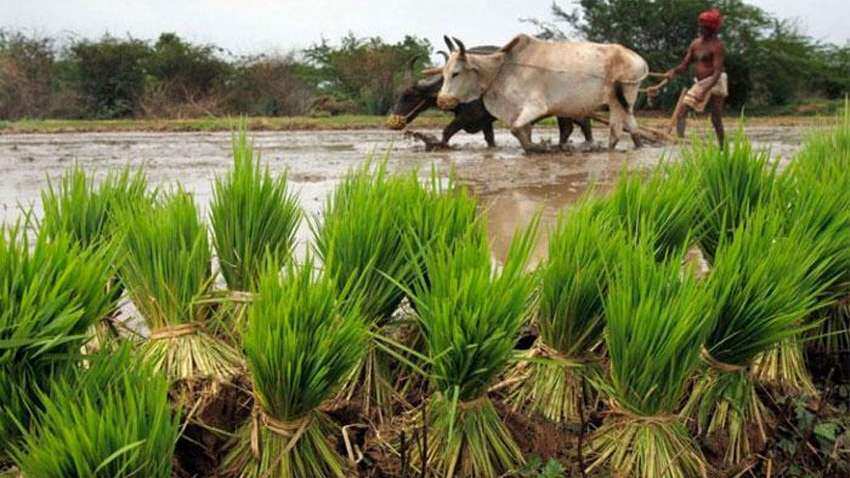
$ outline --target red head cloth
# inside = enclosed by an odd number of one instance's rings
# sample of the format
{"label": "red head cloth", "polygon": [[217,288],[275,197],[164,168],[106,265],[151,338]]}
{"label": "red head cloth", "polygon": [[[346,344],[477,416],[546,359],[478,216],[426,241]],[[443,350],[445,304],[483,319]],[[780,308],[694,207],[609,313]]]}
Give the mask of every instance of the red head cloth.
{"label": "red head cloth", "polygon": [[723,18],[719,10],[715,9],[711,9],[700,14],[698,20],[700,25],[709,30],[714,32],[718,32],[723,22]]}

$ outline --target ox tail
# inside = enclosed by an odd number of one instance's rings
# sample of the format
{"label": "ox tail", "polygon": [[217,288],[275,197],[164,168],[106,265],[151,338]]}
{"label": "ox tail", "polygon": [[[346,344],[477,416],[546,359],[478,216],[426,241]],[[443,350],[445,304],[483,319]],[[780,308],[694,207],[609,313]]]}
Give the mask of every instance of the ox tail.
{"label": "ox tail", "polygon": [[624,88],[622,83],[617,80],[614,84],[614,89],[615,95],[619,103],[625,110],[627,112],[631,111],[631,106],[625,97]]}

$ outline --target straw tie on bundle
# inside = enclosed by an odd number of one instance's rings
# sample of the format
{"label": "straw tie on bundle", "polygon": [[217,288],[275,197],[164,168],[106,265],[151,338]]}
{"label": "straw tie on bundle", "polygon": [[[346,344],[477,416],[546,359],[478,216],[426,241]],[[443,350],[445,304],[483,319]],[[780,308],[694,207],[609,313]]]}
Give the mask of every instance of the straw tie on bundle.
{"label": "straw tie on bundle", "polygon": [[260,434],[261,428],[265,428],[271,432],[284,438],[284,439],[290,439],[283,451],[284,454],[289,453],[294,447],[312,422],[312,416],[308,414],[301,418],[290,421],[283,421],[273,418],[259,407],[255,407],[252,413],[252,425],[250,439],[251,451],[256,459],[260,459],[262,453]]}
{"label": "straw tie on bundle", "polygon": [[745,370],[746,366],[725,363],[714,358],[705,346],[702,346],[700,353],[700,358],[710,367],[722,372],[729,373],[737,373]]}
{"label": "straw tie on bundle", "polygon": [[457,405],[457,409],[462,412],[474,410],[479,410],[489,403],[488,396],[485,394],[477,398],[469,401],[459,401]]}
{"label": "straw tie on bundle", "polygon": [[196,334],[203,329],[201,323],[188,323],[173,325],[169,325],[158,328],[152,331],[149,340],[153,341],[167,339],[178,338],[184,336]]}
{"label": "straw tie on bundle", "polygon": [[623,408],[615,401],[611,400],[609,403],[609,410],[608,414],[616,417],[620,417],[622,421],[633,422],[640,422],[653,425],[667,425],[679,422],[680,418],[678,415],[669,413],[653,415],[644,415],[636,414]]}
{"label": "straw tie on bundle", "polygon": [[545,342],[538,340],[534,347],[534,351],[532,352],[532,356],[557,361],[561,366],[572,368],[579,368],[597,363],[601,361],[600,358],[592,356],[570,357],[547,345]]}

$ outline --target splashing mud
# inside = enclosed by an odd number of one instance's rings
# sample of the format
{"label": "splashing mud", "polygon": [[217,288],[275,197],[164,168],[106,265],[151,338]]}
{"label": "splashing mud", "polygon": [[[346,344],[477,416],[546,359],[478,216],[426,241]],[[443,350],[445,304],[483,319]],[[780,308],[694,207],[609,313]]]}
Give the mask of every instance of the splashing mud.
{"label": "splashing mud", "polygon": [[[542,212],[544,227],[552,222],[558,210],[572,202],[593,183],[603,191],[623,166],[647,167],[657,163],[661,157],[677,158],[677,146],[650,147],[640,150],[625,149],[621,151],[525,156],[511,135],[503,130],[497,132],[498,149],[487,149],[480,135],[457,135],[453,140],[454,149],[427,153],[418,141],[403,138],[400,133],[380,130],[347,131],[260,132],[251,134],[264,159],[274,171],[288,171],[293,185],[299,192],[302,205],[309,214],[319,214],[325,197],[347,171],[371,156],[379,159],[388,154],[388,167],[394,171],[418,169],[426,175],[432,163],[443,173],[454,168],[459,180],[478,194],[487,209],[495,257],[503,258],[513,232],[528,222],[535,212]],[[178,181],[195,194],[202,208],[209,202],[213,176],[229,168],[230,138],[229,133],[90,133],[49,135],[2,135],[0,142],[0,222],[9,223],[20,217],[22,208],[32,207],[37,215],[40,211],[40,190],[47,186],[47,177],[55,178],[67,167],[75,162],[99,173],[128,164],[146,166],[152,184],[167,188]],[[755,127],[746,131],[756,147],[769,147],[773,155],[787,160],[798,147],[807,130],[799,127]],[[557,130],[541,128],[535,136],[556,142]],[[306,224],[298,234],[302,246],[310,238]],[[606,144],[605,131],[597,130],[597,141]],[[544,233],[537,253],[545,249]]]}

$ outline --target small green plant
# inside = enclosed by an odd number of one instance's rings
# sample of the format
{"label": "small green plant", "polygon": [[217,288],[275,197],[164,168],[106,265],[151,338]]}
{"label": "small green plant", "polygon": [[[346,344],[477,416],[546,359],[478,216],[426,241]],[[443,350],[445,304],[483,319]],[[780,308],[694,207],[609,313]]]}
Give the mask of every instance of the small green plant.
{"label": "small green plant", "polygon": [[793,339],[812,326],[804,319],[818,307],[818,296],[830,285],[820,280],[827,265],[820,249],[824,244],[811,236],[806,228],[786,229],[783,216],[768,208],[758,208],[729,240],[722,239],[715,258],[715,264],[707,285],[713,299],[711,328],[700,355],[708,366],[695,388],[685,413],[695,416],[700,429],[707,434],[724,434],[726,464],[738,463],[755,451],[746,429],[755,426],[763,443],[766,439],[765,417],[768,413],[756,392],[756,385],[750,374],[753,360],[786,340]]}
{"label": "small green plant", "polygon": [[121,214],[123,229],[121,251],[124,257],[119,272],[130,296],[150,330],[150,335],[144,346],[146,356],[173,381],[193,382],[211,380],[215,382],[227,381],[238,373],[241,361],[238,353],[213,334],[218,320],[213,303],[203,300],[209,293],[212,286],[211,254],[206,229],[200,219],[191,195],[181,190],[164,197],[159,203],[135,214]]}
{"label": "small green plant", "polygon": [[[444,242],[431,245],[425,255],[430,284],[421,286],[414,300],[417,304],[426,345],[430,382],[435,392],[428,404],[432,423],[428,462],[444,476],[498,476],[521,466],[524,460],[513,438],[501,420],[486,393],[513,358],[513,350],[520,328],[530,316],[536,278],[525,271],[536,236],[537,224],[536,219],[528,230],[517,235],[512,242],[507,259],[499,272],[494,272],[487,238],[473,232],[451,244]],[[423,282],[427,279],[420,275],[418,281]]]}
{"label": "small green plant", "polygon": [[267,255],[281,266],[292,256],[295,243],[295,237],[302,215],[296,195],[289,190],[286,176],[273,177],[267,167],[263,168],[243,126],[233,139],[233,167],[226,175],[214,181],[212,202],[210,208],[210,221],[215,249],[218,257],[222,274],[230,291],[255,291]]}
{"label": "small green plant", "polygon": [[605,300],[605,314],[607,322],[605,341],[610,359],[609,376],[598,385],[609,397],[610,414],[592,439],[591,444],[596,457],[590,469],[607,464],[615,475],[642,478],[683,478],[703,475],[706,467],[704,456],[697,447],[677,412],[697,363],[708,319],[709,297],[691,274],[683,274],[678,261],[657,262],[654,238],[648,235],[634,246],[628,245],[621,248],[609,269],[609,290]]}
{"label": "small green plant", "polygon": [[[44,215],[39,225],[41,232],[52,238],[66,234],[83,247],[115,248],[116,244],[115,238],[118,232],[117,217],[121,210],[137,212],[152,201],[155,193],[148,192],[148,182],[143,170],[133,170],[128,167],[108,173],[100,183],[96,185],[94,176],[78,164],[64,172],[57,185],[48,179],[48,188],[41,193]],[[105,291],[117,301],[125,290],[117,276],[118,254],[113,254],[113,273],[108,282],[104,284]],[[100,343],[116,333],[111,323],[105,321],[95,329]]]}
{"label": "small green plant", "polygon": [[658,259],[663,259],[680,250],[692,239],[692,229],[698,221],[699,196],[695,177],[685,174],[681,174],[678,167],[661,167],[651,172],[647,178],[636,172],[623,171],[612,192],[602,203],[619,222],[626,231],[629,237],[639,240],[649,233],[656,239],[654,245]]}
{"label": "small green plant", "polygon": [[103,245],[108,244],[116,231],[115,221],[119,210],[126,209],[136,211],[151,199],[152,194],[148,192],[148,182],[143,170],[133,170],[128,167],[120,170],[110,172],[99,184],[95,183],[94,175],[89,173],[78,164],[64,172],[57,185],[48,179],[48,188],[41,193],[44,215],[39,227],[51,238],[61,233],[67,233],[83,246],[98,244]]}
{"label": "small green plant", "polygon": [[549,236],[548,259],[540,268],[541,284],[539,304],[536,319],[539,336],[530,354],[529,362],[520,364],[515,372],[517,381],[512,398],[516,409],[526,404],[549,419],[558,422],[579,420],[579,407],[590,395],[583,376],[599,373],[600,346],[605,325],[603,309],[603,301],[607,286],[606,265],[611,262],[613,253],[627,241],[626,236],[616,227],[613,216],[595,207],[594,200],[586,199],[561,216]]}
{"label": "small green plant", "polygon": [[720,241],[731,236],[755,208],[770,201],[779,188],[776,164],[772,163],[769,152],[765,150],[756,151],[744,135],[743,130],[739,130],[733,141],[723,148],[711,141],[698,142],[685,152],[682,164],[678,168],[678,175],[697,179],[698,186],[696,193],[698,210],[693,226],[703,252],[709,259],[713,259]]}
{"label": "small green plant", "polygon": [[168,400],[168,381],[148,364],[140,362],[126,343],[118,348],[87,357],[87,368],[80,368],[52,382],[43,396],[44,409],[34,420],[32,428],[24,434],[20,446],[13,447],[12,456],[24,477],[63,478],[69,476],[101,477],[105,478],[138,476],[165,478],[172,476],[172,457],[179,433],[179,414],[174,414]]}
{"label": "small green plant", "polygon": [[825,298],[837,302],[824,311],[820,329],[813,330],[807,346],[809,351],[820,361],[831,361],[850,350],[850,314],[847,306],[850,295],[850,195],[846,194],[850,186],[850,108],[833,128],[817,131],[810,136],[785,173],[790,185],[786,200],[789,222],[807,224],[813,234],[820,236],[829,247],[826,251],[835,258],[827,276],[837,278]]}
{"label": "small green plant", "polygon": [[[371,331],[384,337],[396,336],[400,325],[391,318],[405,297],[405,288],[429,287],[429,271],[420,251],[437,242],[450,243],[473,228],[482,237],[485,230],[477,219],[476,204],[466,191],[455,187],[451,180],[443,187],[436,173],[432,171],[430,188],[420,183],[417,174],[389,175],[384,162],[374,166],[368,161],[364,166],[350,172],[327,201],[323,218],[312,223],[316,251],[339,289],[363,298],[362,311]],[[352,374],[344,388],[344,397],[351,398],[357,393],[362,394],[367,412],[376,411],[380,420],[393,399],[403,395],[397,391],[393,369],[398,363],[394,358],[380,351],[386,344],[372,341],[360,367]],[[417,275],[424,277],[423,281],[415,282]]]}
{"label": "small green plant", "polygon": [[0,397],[0,450],[7,450],[11,442],[17,438],[21,427],[27,427],[31,413],[40,409],[43,404],[41,394],[52,378],[73,365],[81,348],[89,339],[90,328],[115,308],[114,297],[103,293],[103,288],[110,276],[110,252],[100,249],[82,248],[67,234],[61,233],[50,239],[42,233],[31,239],[26,228],[27,222],[0,229]]}
{"label": "small green plant", "polygon": [[244,426],[237,435],[237,441],[224,465],[234,476],[253,477],[275,476],[285,478],[351,476],[327,438],[339,432],[328,416],[319,409],[321,405],[335,396],[344,380],[357,365],[366,349],[368,328],[359,311],[359,301],[349,294],[341,294],[334,279],[325,273],[318,273],[310,257],[301,267],[289,265],[282,278],[274,262],[260,279],[258,298],[249,306],[247,330],[244,335],[244,347],[254,387],[255,409],[251,423]]}

